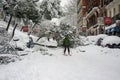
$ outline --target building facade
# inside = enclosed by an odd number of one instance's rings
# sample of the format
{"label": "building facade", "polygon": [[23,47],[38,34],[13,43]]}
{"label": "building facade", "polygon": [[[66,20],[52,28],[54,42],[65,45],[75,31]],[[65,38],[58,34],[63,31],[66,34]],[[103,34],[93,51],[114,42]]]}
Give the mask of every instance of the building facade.
{"label": "building facade", "polygon": [[83,35],[86,35],[86,22],[85,18],[86,14],[86,1],[84,0],[78,0],[77,5],[78,9],[77,10],[77,20],[78,26],[80,29]]}
{"label": "building facade", "polygon": [[105,6],[107,15],[106,17],[110,17],[111,19],[111,24],[109,25],[104,25],[106,26],[105,29],[106,34],[113,35],[115,35],[120,36],[120,1],[118,0],[106,0],[106,2],[104,2],[104,5],[107,5]]}
{"label": "building facade", "polygon": [[109,0],[112,2],[108,2],[110,3],[106,6],[107,13],[107,17],[108,16],[112,18],[112,23],[115,23],[117,21],[115,20],[120,20],[120,1],[118,0]]}
{"label": "building facade", "polygon": [[79,30],[79,32],[83,32],[81,30],[83,20],[82,9],[82,0],[78,0],[77,3],[77,26]]}
{"label": "building facade", "polygon": [[[80,27],[86,27],[87,31],[86,29],[86,34],[89,35],[96,35],[105,33],[106,27],[110,26],[112,24],[116,24],[114,23],[119,22],[120,18],[120,1],[118,0],[81,0],[82,10],[81,8],[82,14],[80,13],[77,14],[81,15],[80,14],[82,15],[82,22],[79,24],[77,25],[83,25]],[[79,8],[81,6],[78,6],[78,10]],[[106,24],[106,22],[108,23],[110,24]],[[111,21],[109,20],[110,18],[111,20]]]}
{"label": "building facade", "polygon": [[86,23],[87,26],[87,34],[89,35],[93,35],[102,34],[103,32],[103,15],[102,2],[103,4],[102,0],[86,0],[87,5],[86,6],[86,10],[87,8],[86,13],[86,19],[85,17],[87,24]]}

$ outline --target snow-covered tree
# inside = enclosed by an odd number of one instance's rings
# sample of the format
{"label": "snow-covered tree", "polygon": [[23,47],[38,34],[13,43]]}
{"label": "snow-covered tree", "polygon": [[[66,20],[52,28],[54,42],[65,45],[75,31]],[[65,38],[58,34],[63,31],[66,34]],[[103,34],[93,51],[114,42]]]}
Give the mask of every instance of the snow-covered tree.
{"label": "snow-covered tree", "polygon": [[60,0],[43,0],[40,6],[40,13],[42,13],[43,17],[42,15],[43,18],[51,20],[52,18],[56,18],[60,17],[61,13],[60,2]]}
{"label": "snow-covered tree", "polygon": [[65,5],[63,9],[64,13],[65,16],[62,18],[61,17],[62,21],[62,22],[70,24],[74,26],[77,26],[77,0],[69,0],[67,4]]}
{"label": "snow-covered tree", "polygon": [[46,21],[42,21],[39,25],[39,29],[40,31],[38,37],[39,37],[38,40],[42,37],[44,36],[49,37],[50,37],[51,33],[52,33],[51,28],[52,30],[54,26],[51,22],[51,20],[44,20]]}
{"label": "snow-covered tree", "polygon": [[55,37],[58,42],[59,45],[62,45],[62,41],[66,34],[67,35],[68,35],[71,41],[72,47],[73,45],[74,40],[76,31],[76,26],[71,26],[73,25],[63,23],[61,22],[59,26],[55,26],[54,29],[51,30],[54,32]]}
{"label": "snow-covered tree", "polygon": [[39,11],[36,4],[34,3],[39,0],[25,0],[23,1],[19,1],[15,8],[15,16],[19,18],[26,18],[33,21],[34,23],[38,23],[39,19],[40,21],[40,16]]}
{"label": "snow-covered tree", "polygon": [[67,4],[65,5],[63,9],[65,13],[70,15],[71,14],[77,13],[77,0],[69,0]]}
{"label": "snow-covered tree", "polygon": [[[65,35],[69,35],[70,38],[73,44],[75,41],[75,44],[81,41],[77,40],[81,38],[76,38],[80,36],[76,35],[77,33],[77,13],[76,9],[77,11],[76,5],[77,7],[77,0],[73,1],[71,0],[67,6],[65,7],[67,7],[66,10],[68,12],[64,13],[66,14],[65,16],[61,18],[57,18],[60,24],[58,26],[56,22],[52,22],[53,18],[50,13],[52,12],[52,8],[54,8],[53,6],[51,9],[52,4],[49,2],[55,1],[57,0],[43,0],[43,1],[40,7],[42,9],[40,10],[42,13],[46,13],[42,16],[45,18],[47,17],[47,19],[51,19],[52,18],[51,22],[49,21],[44,21],[44,25],[42,22],[40,26],[42,27],[41,29],[46,31],[43,31],[45,32],[39,31],[43,33],[40,33],[42,37],[44,35],[45,37],[47,33],[48,35],[48,36],[52,34],[52,38],[53,37],[57,40],[58,44],[58,45],[62,45],[62,41]],[[49,5],[49,7],[45,6],[48,5]],[[71,12],[70,10],[71,10],[73,11]],[[71,8],[71,9],[67,9],[70,8]],[[43,28],[45,29],[42,29]]]}
{"label": "snow-covered tree", "polygon": [[2,0],[3,5],[3,9],[5,13],[5,17],[4,20],[5,20],[7,15],[10,15],[10,17],[6,30],[8,31],[10,23],[12,19],[14,12],[14,8],[16,4],[16,0]]}
{"label": "snow-covered tree", "polygon": [[58,43],[58,46],[61,46],[62,44],[63,38],[66,36],[64,35],[69,35],[69,37],[71,41],[71,46],[83,45],[83,38],[82,40],[81,36],[78,35],[76,36],[77,31],[76,33],[76,31],[77,27],[75,26],[73,26],[69,24],[61,22],[61,20],[56,18],[55,19],[43,21],[40,25],[40,29],[39,38],[38,37],[37,41],[42,37],[46,37],[44,36],[49,37],[51,37],[55,39]]}
{"label": "snow-covered tree", "polygon": [[[40,0],[20,0],[16,6],[15,7],[15,16],[19,18],[22,18],[25,25],[28,25],[30,20],[35,24],[33,25],[32,26],[32,31],[33,29],[36,25],[36,24],[40,22],[41,18],[41,14],[39,12],[39,8],[37,4],[35,3],[39,1]],[[30,30],[29,35],[32,33]]]}
{"label": "snow-covered tree", "polygon": [[65,5],[63,9],[64,13],[65,16],[61,18],[61,22],[65,24],[66,23],[67,23],[73,26],[76,26],[76,33],[74,35],[75,37],[74,38],[75,44],[79,43],[77,44],[83,44],[82,41],[79,40],[82,40],[79,34],[80,34],[80,30],[78,26],[77,28],[77,0],[69,0],[69,2]]}
{"label": "snow-covered tree", "polygon": [[49,20],[43,21],[40,25],[40,30],[41,30],[39,34],[39,37],[43,37],[44,36],[48,37],[52,37],[57,40],[58,44],[61,45],[61,40],[65,37],[63,36],[68,35],[72,38],[70,39],[74,39],[74,36],[76,32],[76,26],[73,26],[69,24],[63,23],[60,22],[60,19],[56,18],[51,19],[53,20]]}

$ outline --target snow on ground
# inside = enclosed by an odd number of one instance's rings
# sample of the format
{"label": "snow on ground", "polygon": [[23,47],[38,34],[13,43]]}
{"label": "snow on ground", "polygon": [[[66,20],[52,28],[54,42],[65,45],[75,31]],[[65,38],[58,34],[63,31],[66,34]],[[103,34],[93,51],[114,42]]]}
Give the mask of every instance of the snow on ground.
{"label": "snow on ground", "polygon": [[[118,53],[120,50],[116,49],[112,50],[113,49],[104,48],[96,46],[91,45],[89,46],[84,47],[80,47],[71,50],[72,56],[65,56],[61,54],[63,54],[63,50],[62,48],[48,49],[49,53],[53,54],[53,56],[43,55],[42,56],[40,51],[35,51],[31,49],[28,49],[24,52],[28,52],[29,54],[23,57],[21,61],[14,62],[7,65],[1,65],[0,68],[0,80],[119,80],[120,78],[119,73],[120,75],[120,68],[119,70],[120,64],[120,54]],[[85,53],[84,51],[85,49]]]}
{"label": "snow on ground", "polygon": [[[72,48],[71,51],[72,56],[64,56],[63,53],[63,48],[51,48],[41,47],[46,49],[48,50],[41,52],[38,48],[36,51],[36,47],[34,48],[29,48],[31,49],[25,48],[26,49],[22,52],[18,52],[21,53],[25,53],[29,55],[22,56],[20,57],[21,59],[22,60],[18,61],[5,65],[0,65],[0,80],[120,80],[120,75],[119,77],[120,72],[120,68],[119,70],[120,64],[120,49],[113,49],[105,48],[98,46],[93,45],[90,45],[86,46],[80,46],[76,48]],[[26,40],[24,39],[28,39],[26,33],[24,33],[17,31],[16,35],[21,37],[23,41],[23,44]],[[45,52],[46,53],[47,51],[48,55],[41,54]],[[40,47],[41,46],[37,47],[40,48]],[[48,54],[53,54],[51,55]]]}
{"label": "snow on ground", "polygon": [[58,27],[60,24],[60,19],[56,18],[54,18],[50,21],[53,23],[57,25]]}
{"label": "snow on ground", "polygon": [[87,37],[89,44],[95,44],[96,38],[95,36],[89,36]]}
{"label": "snow on ground", "polygon": [[53,38],[50,38],[48,42],[48,38],[47,37],[43,37],[36,43],[42,44],[40,45],[44,45],[47,46],[45,45],[49,46],[53,46],[57,47],[57,45],[58,45],[56,40],[53,40]]}

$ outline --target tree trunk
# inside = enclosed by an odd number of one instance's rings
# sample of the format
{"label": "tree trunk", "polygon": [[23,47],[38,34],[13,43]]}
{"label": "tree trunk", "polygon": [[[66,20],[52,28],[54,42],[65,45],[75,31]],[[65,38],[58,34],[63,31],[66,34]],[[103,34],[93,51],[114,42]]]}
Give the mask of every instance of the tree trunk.
{"label": "tree trunk", "polygon": [[36,41],[37,42],[38,42],[40,38],[44,37],[45,35],[44,34],[40,36]]}
{"label": "tree trunk", "polygon": [[11,14],[10,17],[6,30],[7,31],[8,31],[11,21],[13,16]]}
{"label": "tree trunk", "polygon": [[21,32],[23,29],[23,25],[20,30]]}
{"label": "tree trunk", "polygon": [[13,38],[15,33],[15,29],[16,29],[18,24],[16,24],[13,30],[11,40]]}
{"label": "tree trunk", "polygon": [[24,25],[28,25],[28,18],[23,18],[23,21]]}
{"label": "tree trunk", "polygon": [[35,41],[38,42],[41,37],[40,37]]}
{"label": "tree trunk", "polygon": [[[32,28],[32,32],[33,31],[33,29],[36,25],[36,23],[35,23]],[[32,33],[31,31],[27,34],[30,35]]]}
{"label": "tree trunk", "polygon": [[6,21],[6,13],[3,20]]}
{"label": "tree trunk", "polygon": [[33,29],[36,25],[36,23],[35,23],[32,28]]}

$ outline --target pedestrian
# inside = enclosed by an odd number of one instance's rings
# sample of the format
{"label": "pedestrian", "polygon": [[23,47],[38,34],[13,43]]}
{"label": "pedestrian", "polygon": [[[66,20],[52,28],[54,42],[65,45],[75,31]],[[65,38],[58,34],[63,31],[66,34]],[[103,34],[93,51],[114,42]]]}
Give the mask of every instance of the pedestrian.
{"label": "pedestrian", "polygon": [[68,35],[66,35],[63,41],[64,51],[64,55],[67,55],[66,52],[66,48],[68,50],[68,56],[69,54],[71,57],[70,50],[70,41]]}
{"label": "pedestrian", "polygon": [[29,37],[29,42],[27,44],[28,49],[29,48],[33,48],[34,46],[33,45],[33,41],[32,37]]}

